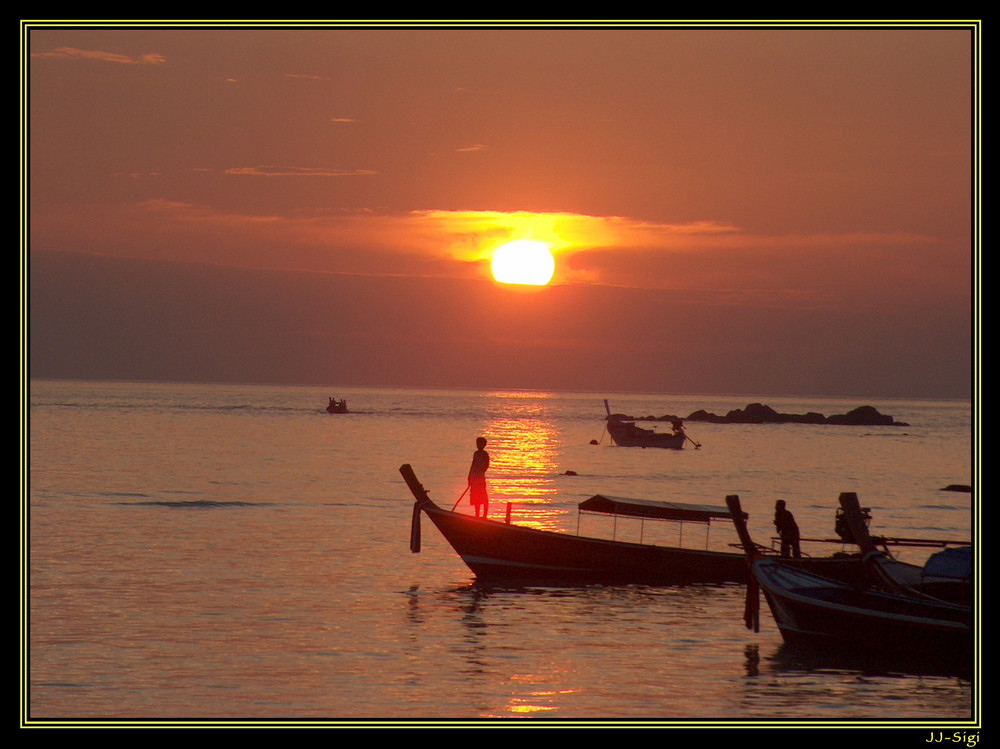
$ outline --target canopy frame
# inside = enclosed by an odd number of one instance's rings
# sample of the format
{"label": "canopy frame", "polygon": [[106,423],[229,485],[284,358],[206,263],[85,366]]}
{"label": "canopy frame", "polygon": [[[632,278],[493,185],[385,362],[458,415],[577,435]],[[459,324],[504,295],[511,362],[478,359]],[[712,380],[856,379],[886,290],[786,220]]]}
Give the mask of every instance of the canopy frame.
{"label": "canopy frame", "polygon": [[595,514],[614,517],[613,538],[617,538],[617,525],[618,517],[640,518],[640,544],[643,540],[645,519],[679,522],[679,542],[683,539],[683,523],[698,523],[706,526],[706,549],[711,521],[715,519],[731,520],[731,515],[727,507],[708,505],[633,499],[614,497],[598,494],[578,504],[578,523],[577,532],[579,536],[580,519],[583,514]]}

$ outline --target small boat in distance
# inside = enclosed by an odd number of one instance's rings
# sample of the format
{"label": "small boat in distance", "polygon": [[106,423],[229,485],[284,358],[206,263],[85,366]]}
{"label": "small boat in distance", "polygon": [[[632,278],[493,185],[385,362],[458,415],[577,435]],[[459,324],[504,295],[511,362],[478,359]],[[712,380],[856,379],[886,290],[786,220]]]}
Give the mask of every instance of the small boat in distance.
{"label": "small boat in distance", "polygon": [[672,432],[658,432],[640,427],[635,424],[635,420],[620,414],[612,414],[606,398],[604,402],[607,413],[607,429],[614,443],[621,447],[653,447],[680,450],[689,439],[697,448],[701,446],[689,438],[686,434],[680,419],[674,420],[672,424]]}
{"label": "small boat in distance", "polygon": [[330,396],[329,403],[326,409],[327,412],[333,414],[341,414],[348,413],[346,398],[339,401]]}

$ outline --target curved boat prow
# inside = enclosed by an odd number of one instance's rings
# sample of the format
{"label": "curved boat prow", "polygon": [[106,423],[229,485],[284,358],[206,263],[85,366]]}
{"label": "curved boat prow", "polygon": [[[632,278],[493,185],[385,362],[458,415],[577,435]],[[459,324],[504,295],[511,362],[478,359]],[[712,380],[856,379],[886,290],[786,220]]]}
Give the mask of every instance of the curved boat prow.
{"label": "curved boat prow", "polygon": [[921,569],[898,561],[887,552],[879,549],[874,538],[872,538],[864,521],[866,511],[861,508],[857,495],[852,492],[845,492],[840,494],[839,500],[848,529],[862,552],[862,556],[867,568],[872,572],[876,586],[886,592],[915,597],[935,599],[935,597],[920,589],[922,581]]}
{"label": "curved boat prow", "polygon": [[759,633],[759,586],[753,570],[753,563],[760,555],[749,533],[747,526],[747,514],[742,511],[741,503],[738,495],[727,495],[726,502],[739,538],[746,554],[748,569],[748,579],[745,600],[744,621],[747,628]]}
{"label": "curved boat prow", "polygon": [[417,479],[413,470],[409,464],[405,464],[400,467],[400,472],[415,498],[411,523],[410,549],[412,553],[420,553],[420,515],[422,508],[429,504],[433,504],[426,490]]}
{"label": "curved boat prow", "polygon": [[403,464],[399,470],[404,479],[415,498],[417,502],[431,502],[427,491],[417,479],[413,470],[410,464]]}
{"label": "curved boat prow", "polygon": [[751,561],[759,555],[747,528],[747,514],[742,511],[741,503],[738,495],[727,495],[726,498],[727,507],[733,520],[738,536],[749,560]]}

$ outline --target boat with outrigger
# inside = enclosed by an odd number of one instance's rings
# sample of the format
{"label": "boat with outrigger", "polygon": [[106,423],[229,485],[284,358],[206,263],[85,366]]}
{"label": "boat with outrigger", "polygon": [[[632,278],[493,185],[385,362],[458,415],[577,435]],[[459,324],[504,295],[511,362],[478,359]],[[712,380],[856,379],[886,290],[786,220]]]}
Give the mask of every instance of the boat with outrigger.
{"label": "boat with outrigger", "polygon": [[[732,509],[722,506],[619,498],[598,494],[578,503],[577,533],[543,530],[513,523],[510,503],[503,521],[475,517],[438,506],[407,463],[399,469],[414,498],[411,526],[411,552],[418,553],[421,548],[421,515],[426,515],[481,583],[499,585],[574,586],[595,584],[665,586],[669,585],[747,583],[750,579],[747,561],[739,540],[716,545],[729,550],[708,547],[711,525],[721,520],[726,524],[733,523]],[[793,565],[809,572],[859,585],[869,575],[860,552],[853,550],[789,561]],[[680,536],[690,525],[704,530],[705,548],[647,543],[644,523],[664,521],[679,524]],[[612,539],[579,534],[581,515],[602,516],[613,528]],[[640,524],[639,542],[617,540],[617,524],[626,519]],[[755,546],[756,553],[765,558],[776,558],[779,553],[772,548]],[[851,544],[845,539],[839,539],[842,548]]]}

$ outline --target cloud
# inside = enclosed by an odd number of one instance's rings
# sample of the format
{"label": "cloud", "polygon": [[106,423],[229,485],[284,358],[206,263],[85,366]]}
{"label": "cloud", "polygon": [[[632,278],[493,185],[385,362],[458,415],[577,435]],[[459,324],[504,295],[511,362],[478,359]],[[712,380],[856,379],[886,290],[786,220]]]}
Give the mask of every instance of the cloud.
{"label": "cloud", "polygon": [[355,176],[368,176],[378,174],[376,171],[360,169],[354,170],[348,170],[319,167],[254,166],[256,167],[237,167],[226,169],[225,173],[230,175],[243,176],[282,177],[332,177]]}
{"label": "cloud", "polygon": [[475,244],[478,255],[491,251],[498,243],[516,239],[529,239],[547,242],[554,252],[575,253],[606,248],[659,250],[683,246],[697,237],[710,237],[740,234],[738,227],[719,222],[702,221],[680,224],[657,223],[617,216],[598,216],[566,212],[488,211],[467,210],[462,211],[427,210],[413,212],[411,216],[417,225],[452,238],[461,245]]}
{"label": "cloud", "polygon": [[157,65],[166,63],[166,57],[158,53],[149,53],[138,56],[132,56],[99,50],[84,50],[71,47],[60,47],[50,52],[32,54],[32,57],[41,58],[52,58],[94,60],[119,64],[140,65]]}
{"label": "cloud", "polygon": [[[249,213],[178,201],[152,200],[127,205],[81,207],[78,211],[48,214],[41,206],[35,210],[31,237],[38,247],[231,266],[372,275],[490,280],[489,262],[495,247],[517,238],[547,242],[556,258],[555,285],[593,285],[666,290],[692,301],[801,309],[838,307],[845,304],[910,308],[931,298],[953,302],[968,294],[963,284],[970,271],[955,261],[955,251],[944,241],[916,233],[878,232],[755,234],[725,222],[658,223],[617,216],[595,216],[564,212],[445,211],[299,210],[292,212]],[[233,174],[261,176],[342,176],[349,173],[337,170],[268,167],[229,171]]]}

